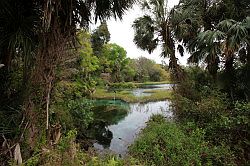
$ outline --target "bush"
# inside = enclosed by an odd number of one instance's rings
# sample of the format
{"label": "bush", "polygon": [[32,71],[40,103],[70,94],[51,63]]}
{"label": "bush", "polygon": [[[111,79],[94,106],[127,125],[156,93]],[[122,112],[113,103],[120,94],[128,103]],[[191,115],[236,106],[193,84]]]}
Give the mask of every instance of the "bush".
{"label": "bush", "polygon": [[136,85],[135,84],[131,82],[126,82],[128,83],[124,82],[120,82],[122,83],[112,83],[109,88],[112,89],[129,89],[136,88]]}
{"label": "bush", "polygon": [[64,133],[67,131],[75,129],[78,131],[78,136],[80,136],[84,138],[86,133],[85,133],[88,126],[93,120],[94,119],[94,115],[92,111],[91,110],[93,106],[93,104],[90,100],[84,99],[80,99],[76,100],[65,100],[64,103],[57,103],[51,108],[52,112],[50,117],[51,119],[50,120],[51,124],[58,124],[62,125],[62,129]]}
{"label": "bush", "polygon": [[203,97],[201,97],[198,101],[187,98],[177,94],[174,95],[174,99],[175,113],[178,120],[179,121],[194,121],[200,127],[205,127],[209,125],[209,123],[213,122],[215,118],[219,117],[220,115],[225,114],[228,112],[227,108],[229,107],[229,103],[224,94],[223,94],[216,90],[210,90],[210,95]]}
{"label": "bush", "polygon": [[212,146],[228,145],[229,149],[234,155],[237,163],[242,165],[247,164],[250,158],[249,154],[250,148],[249,140],[250,136],[249,134],[250,114],[250,108],[249,103],[243,103],[236,101],[232,101],[230,97],[226,94],[221,92],[225,90],[218,89],[215,84],[210,81],[206,73],[201,70],[195,69],[191,69],[187,74],[186,80],[179,84],[175,93],[173,101],[173,104],[175,107],[174,113],[176,114],[176,119],[183,124],[188,123],[194,123],[197,128],[203,128],[204,134],[204,139],[210,142]]}
{"label": "bush", "polygon": [[48,149],[44,148],[37,154],[33,156],[24,163],[24,165],[29,166],[40,165],[47,166],[56,165],[60,166],[61,165],[66,166],[77,165],[81,165],[82,159],[78,156],[82,153],[79,150],[78,146],[75,142],[76,134],[77,134],[76,130],[70,130],[61,140],[57,146],[53,149]]}
{"label": "bush", "polygon": [[[145,165],[163,165],[161,166],[170,165],[224,165],[234,165],[233,160],[234,158],[227,147],[222,145],[220,146],[212,146],[204,140],[204,130],[194,127],[194,129],[188,133],[184,132],[179,126],[172,122],[167,122],[164,118],[158,116],[153,116],[149,122],[147,127],[143,130],[141,134],[134,144],[130,148],[130,152],[133,157],[137,158],[145,163]],[[188,129],[188,126],[184,127]]]}
{"label": "bush", "polygon": [[234,151],[236,157],[237,157],[241,164],[247,164],[249,162],[250,158],[249,159],[250,145],[249,141],[250,135],[250,118],[249,120],[250,114],[250,104],[248,103],[242,103],[236,102],[231,110],[224,114],[218,115],[218,117],[214,118],[214,119],[213,123],[210,123],[206,128],[206,139],[210,141],[211,143],[216,144],[220,144],[223,142],[229,145],[232,151]]}
{"label": "bush", "polygon": [[67,106],[69,110],[69,111],[72,116],[74,120],[74,123],[78,124],[82,126],[87,127],[89,123],[93,120],[93,112],[91,112],[91,109],[93,106],[92,102],[88,100],[83,99],[81,100],[72,100],[68,102]]}
{"label": "bush", "polygon": [[65,136],[64,135],[59,143],[59,144],[52,149],[47,149],[45,148],[38,153],[34,155],[26,161],[23,165],[26,166],[33,166],[37,165],[48,166],[79,166],[83,165],[88,166],[121,166],[126,165],[130,166],[133,165],[137,165],[139,166],[139,161],[131,157],[129,157],[125,159],[120,159],[117,157],[113,155],[109,155],[101,157],[97,157],[97,156],[94,151],[90,153],[83,152],[80,148],[79,144],[76,143],[76,139],[77,131],[75,130],[70,130]]}

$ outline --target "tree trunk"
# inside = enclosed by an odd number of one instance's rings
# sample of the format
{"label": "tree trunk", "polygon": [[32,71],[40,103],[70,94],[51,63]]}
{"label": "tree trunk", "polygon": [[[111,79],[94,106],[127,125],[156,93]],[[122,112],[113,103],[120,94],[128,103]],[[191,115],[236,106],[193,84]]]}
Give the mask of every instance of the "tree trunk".
{"label": "tree trunk", "polygon": [[56,68],[61,61],[61,57],[66,54],[67,41],[69,40],[65,35],[64,37],[57,19],[52,14],[51,18],[50,27],[48,30],[46,29],[40,34],[39,39],[40,42],[36,58],[34,67],[31,73],[30,81],[30,91],[28,97],[25,101],[26,114],[30,122],[30,125],[28,135],[28,141],[31,150],[35,148],[37,143],[41,143],[41,138],[47,138],[48,145],[50,145],[51,139],[50,141],[51,135],[50,137],[49,110],[51,97],[51,93],[54,85],[55,79]]}
{"label": "tree trunk", "polygon": [[247,67],[250,68],[250,44],[247,44],[247,60],[246,58],[247,62]]}
{"label": "tree trunk", "polygon": [[233,55],[231,55],[227,57],[225,63],[225,70],[227,73],[231,73],[233,70],[233,64],[234,60]]}
{"label": "tree trunk", "polygon": [[227,79],[226,84],[226,89],[232,100],[234,100],[233,85],[235,80],[234,79],[233,69],[234,69],[233,67],[234,57],[232,53],[230,56],[229,54],[226,58],[225,67],[226,81]]}
{"label": "tree trunk", "polygon": [[168,25],[168,20],[166,20],[166,22],[164,26],[162,27],[163,29],[161,35],[163,39],[164,43],[164,56],[167,57],[168,55],[170,56],[169,67],[172,71],[172,78],[176,81],[180,81],[182,78],[183,73],[181,67],[178,65],[177,60],[175,53],[175,45],[173,37],[171,36],[170,25]]}
{"label": "tree trunk", "polygon": [[6,68],[9,72],[11,65],[12,55],[11,50],[6,47],[4,48],[3,49],[3,53],[2,62],[0,63],[4,64],[4,68]]}
{"label": "tree trunk", "polygon": [[247,82],[246,83],[246,87],[248,87],[246,91],[244,93],[246,98],[246,102],[247,100],[249,103],[250,89],[249,91],[250,84],[250,78],[249,80],[250,76],[250,44],[247,44],[247,59],[246,66],[247,64],[246,74]]}

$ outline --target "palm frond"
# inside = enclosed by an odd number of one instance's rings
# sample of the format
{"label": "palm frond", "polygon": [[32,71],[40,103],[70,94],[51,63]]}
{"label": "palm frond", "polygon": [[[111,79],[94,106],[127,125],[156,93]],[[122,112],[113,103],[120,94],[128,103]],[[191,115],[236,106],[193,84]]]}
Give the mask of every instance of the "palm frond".
{"label": "palm frond", "polygon": [[183,46],[179,44],[177,47],[178,52],[179,52],[182,57],[184,56],[184,47]]}
{"label": "palm frond", "polygon": [[135,0],[122,0],[124,1],[118,0],[90,0],[86,1],[91,5],[88,6],[93,6],[93,10],[95,13],[95,19],[97,22],[97,19],[104,20],[111,17],[122,19],[122,15],[126,12],[125,11],[132,7],[132,5],[137,1]]}
{"label": "palm frond", "polygon": [[230,47],[232,47],[236,45],[238,45],[248,37],[248,31],[245,25],[240,22],[241,23],[236,23],[233,25],[232,25],[228,31],[228,33],[230,37],[229,39]]}
{"label": "palm frond", "polygon": [[236,21],[232,19],[227,19],[225,20],[224,20],[218,23],[217,28],[222,31],[227,32],[232,26],[232,25],[236,23]]}
{"label": "palm frond", "polygon": [[250,29],[250,16],[247,16],[249,17],[245,17],[247,18],[243,20],[243,23],[247,29]]}
{"label": "palm frond", "polygon": [[200,62],[203,58],[202,54],[200,50],[196,50],[198,51],[193,52],[189,58],[188,58],[187,62],[190,63],[196,63],[196,64]]}
{"label": "palm frond", "polygon": [[204,32],[202,32],[199,34],[197,40],[198,38],[198,43],[204,43],[208,45],[212,45],[212,44],[225,38],[226,34],[223,32],[219,30],[208,30]]}
{"label": "palm frond", "polygon": [[134,41],[137,46],[143,50],[147,50],[150,53],[156,48],[158,43],[158,39],[157,38],[156,39],[154,34],[155,32],[154,22],[150,16],[146,15],[144,16],[139,18],[135,20],[132,26],[133,27],[135,32]]}
{"label": "palm frond", "polygon": [[[25,66],[26,68],[29,62],[32,58],[32,49],[33,51],[37,42],[36,29],[39,25],[39,16],[38,12],[35,7],[34,9],[31,2],[31,4],[23,4],[22,1],[14,1],[8,0],[10,1],[5,1],[0,4],[1,5],[5,5],[0,11],[0,33],[4,35],[0,35],[0,48],[6,48],[6,47],[15,55],[20,54],[18,55],[23,55],[23,57]],[[32,13],[28,16],[27,13]],[[5,56],[11,56],[9,55],[2,55]],[[4,57],[0,57],[1,60]]]}

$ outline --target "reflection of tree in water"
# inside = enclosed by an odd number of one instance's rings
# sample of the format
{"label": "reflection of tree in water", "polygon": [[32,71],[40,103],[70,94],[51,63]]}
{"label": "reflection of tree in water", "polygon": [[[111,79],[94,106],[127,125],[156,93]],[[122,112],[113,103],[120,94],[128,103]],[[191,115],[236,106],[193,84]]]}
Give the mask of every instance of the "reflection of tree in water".
{"label": "reflection of tree in water", "polygon": [[96,142],[104,147],[102,148],[109,148],[110,146],[111,141],[113,137],[113,133],[107,128],[109,127],[107,126],[116,124],[127,116],[129,107],[128,104],[123,102],[119,100],[114,101],[112,100],[99,100],[94,104],[95,106],[92,110],[94,114],[94,123],[92,123],[89,127],[87,131],[88,137],[89,137],[98,141]]}
{"label": "reflection of tree in water", "polygon": [[95,122],[89,126],[88,133],[89,137],[93,138],[93,139],[97,140],[97,142],[102,145],[103,145],[103,148],[109,148],[110,146],[111,141],[113,137],[113,133],[109,130],[107,126],[109,125],[104,121],[97,121]]}

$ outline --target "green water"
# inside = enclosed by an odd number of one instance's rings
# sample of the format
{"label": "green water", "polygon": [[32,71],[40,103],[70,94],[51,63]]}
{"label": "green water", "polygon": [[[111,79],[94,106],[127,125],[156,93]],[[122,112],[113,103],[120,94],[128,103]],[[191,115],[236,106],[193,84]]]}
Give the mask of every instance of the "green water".
{"label": "green water", "polygon": [[94,103],[95,107],[93,109],[94,114],[94,118],[97,120],[105,121],[108,125],[111,125],[116,124],[127,116],[129,108],[129,104],[120,100],[96,100]]}

